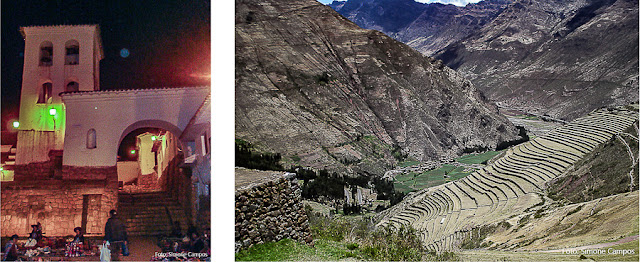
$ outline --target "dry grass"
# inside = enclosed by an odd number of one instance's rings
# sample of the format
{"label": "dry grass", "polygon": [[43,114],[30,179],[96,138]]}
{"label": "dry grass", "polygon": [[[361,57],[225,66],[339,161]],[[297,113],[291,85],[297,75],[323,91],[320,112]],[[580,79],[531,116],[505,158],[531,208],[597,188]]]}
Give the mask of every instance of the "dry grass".
{"label": "dry grass", "polygon": [[[487,240],[494,242],[501,248],[508,248],[523,251],[555,249],[588,245],[616,240],[628,236],[638,234],[638,191],[604,198],[598,204],[598,200],[554,208],[543,206],[536,212],[541,216],[537,219],[531,219],[521,226],[519,225],[511,230],[492,235]],[[537,213],[532,210],[530,215],[534,216]],[[596,206],[593,216],[590,212]]]}
{"label": "dry grass", "polygon": [[490,251],[488,250],[477,250],[463,251],[458,253],[459,257],[464,261],[538,261],[620,261],[639,261],[639,255],[638,240],[637,240],[603,249],[602,250],[606,251],[610,248],[613,250],[634,250],[634,254],[630,255],[611,254],[595,255],[585,254],[586,259],[581,259],[582,253],[573,254],[553,253],[529,252]]}

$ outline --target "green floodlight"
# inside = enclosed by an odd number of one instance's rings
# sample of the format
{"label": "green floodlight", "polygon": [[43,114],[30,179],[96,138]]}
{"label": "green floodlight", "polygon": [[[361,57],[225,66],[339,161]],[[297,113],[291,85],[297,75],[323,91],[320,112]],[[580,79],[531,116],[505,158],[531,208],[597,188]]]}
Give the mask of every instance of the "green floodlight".
{"label": "green floodlight", "polygon": [[131,150],[130,152],[131,154],[135,154],[136,152],[136,150]]}
{"label": "green floodlight", "polygon": [[18,128],[19,126],[19,122],[18,121],[14,121],[12,125],[13,125],[14,128]]}
{"label": "green floodlight", "polygon": [[156,141],[157,137],[156,136],[152,136],[151,139],[152,141]]}
{"label": "green floodlight", "polygon": [[55,108],[52,108],[49,110],[49,114],[52,116],[56,115],[57,111]]}

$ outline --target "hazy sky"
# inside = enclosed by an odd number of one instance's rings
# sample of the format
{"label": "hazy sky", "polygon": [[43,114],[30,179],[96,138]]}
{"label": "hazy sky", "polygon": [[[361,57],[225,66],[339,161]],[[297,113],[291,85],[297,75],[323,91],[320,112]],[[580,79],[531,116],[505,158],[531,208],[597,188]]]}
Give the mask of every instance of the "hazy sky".
{"label": "hazy sky", "polygon": [[[469,3],[476,3],[482,0],[416,0],[417,2],[428,3],[434,3],[434,2],[446,4],[452,4],[460,6],[463,6]],[[328,4],[334,1],[332,0],[318,0],[321,2],[325,4]]]}

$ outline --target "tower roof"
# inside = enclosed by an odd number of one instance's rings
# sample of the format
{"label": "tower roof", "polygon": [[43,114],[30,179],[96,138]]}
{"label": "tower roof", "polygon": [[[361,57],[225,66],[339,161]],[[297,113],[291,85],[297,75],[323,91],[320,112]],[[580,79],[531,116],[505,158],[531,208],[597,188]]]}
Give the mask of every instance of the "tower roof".
{"label": "tower roof", "polygon": [[24,26],[20,27],[19,30],[24,39],[26,36],[31,34],[35,35],[40,34],[63,33],[67,33],[72,30],[93,29],[94,31],[98,47],[100,57],[99,58],[100,60],[104,58],[104,53],[102,44],[100,26],[96,24],[82,24],[78,25],[44,25]]}

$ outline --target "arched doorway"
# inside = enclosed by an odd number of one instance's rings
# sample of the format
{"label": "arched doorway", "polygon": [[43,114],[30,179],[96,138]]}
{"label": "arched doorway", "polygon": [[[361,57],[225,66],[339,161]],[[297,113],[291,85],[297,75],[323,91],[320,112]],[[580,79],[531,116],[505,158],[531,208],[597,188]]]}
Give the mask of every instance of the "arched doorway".
{"label": "arched doorway", "polygon": [[118,147],[117,164],[119,187],[120,191],[124,193],[137,193],[148,192],[171,191],[170,182],[179,179],[183,179],[180,173],[176,168],[176,162],[180,162],[182,157],[182,146],[177,136],[173,133],[165,129],[152,127],[136,128],[123,137]]}

